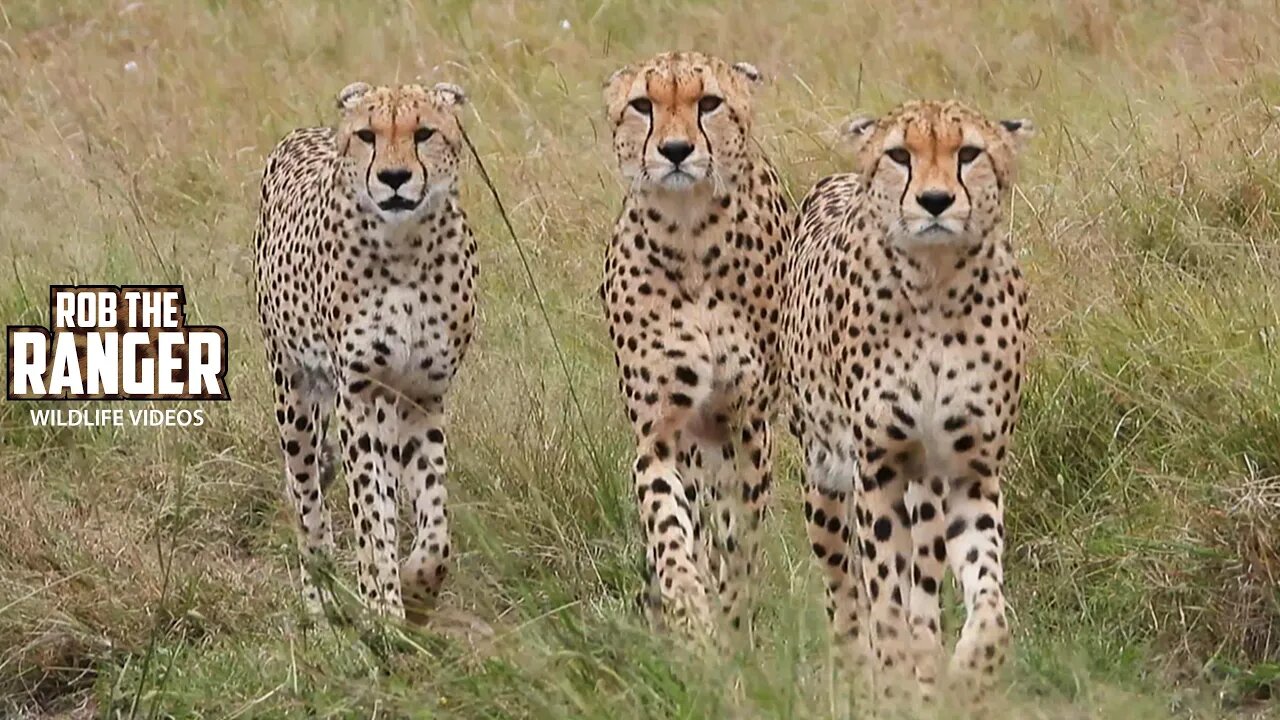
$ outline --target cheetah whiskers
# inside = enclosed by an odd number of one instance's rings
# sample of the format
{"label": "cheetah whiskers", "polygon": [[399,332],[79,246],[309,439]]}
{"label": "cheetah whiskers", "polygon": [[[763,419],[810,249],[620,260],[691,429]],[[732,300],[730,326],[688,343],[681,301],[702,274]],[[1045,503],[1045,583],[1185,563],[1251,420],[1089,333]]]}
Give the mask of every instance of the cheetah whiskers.
{"label": "cheetah whiskers", "polygon": [[708,161],[708,177],[712,180],[713,193],[717,196],[723,195],[728,187],[721,173],[718,165],[712,159]]}

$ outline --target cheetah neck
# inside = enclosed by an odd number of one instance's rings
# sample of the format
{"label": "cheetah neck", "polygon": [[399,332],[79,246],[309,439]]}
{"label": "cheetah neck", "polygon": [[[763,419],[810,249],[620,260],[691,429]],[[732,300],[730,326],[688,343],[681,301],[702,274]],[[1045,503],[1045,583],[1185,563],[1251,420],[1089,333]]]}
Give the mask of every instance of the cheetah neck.
{"label": "cheetah neck", "polygon": [[385,252],[410,255],[428,253],[438,248],[451,237],[450,230],[455,230],[453,220],[459,215],[456,185],[432,189],[428,192],[419,208],[403,217],[390,219],[381,214],[368,198],[361,197],[348,186],[336,184],[334,190],[339,200],[336,206],[346,208],[350,215],[345,223],[359,236],[375,244]]}
{"label": "cheetah neck", "polygon": [[725,160],[706,178],[686,188],[672,189],[659,185],[643,185],[635,187],[630,197],[631,205],[647,217],[646,225],[658,228],[659,224],[651,220],[656,215],[662,218],[659,235],[682,240],[695,240],[711,226],[724,225],[724,220],[732,220],[732,213],[737,213],[738,199],[751,191],[747,183],[764,159],[749,151],[744,157]]}
{"label": "cheetah neck", "polygon": [[884,247],[891,273],[899,279],[901,291],[910,304],[920,312],[926,312],[947,305],[956,298],[964,295],[966,287],[970,284],[974,269],[991,258],[996,250],[995,244],[988,239],[984,239],[977,244],[956,244],[920,246],[906,250],[889,246]]}
{"label": "cheetah neck", "polygon": [[652,224],[661,228],[660,236],[680,236],[703,224],[712,211],[717,201],[711,182],[701,182],[687,189],[674,190],[658,187],[641,190],[636,197],[636,207],[645,214],[646,225]]}

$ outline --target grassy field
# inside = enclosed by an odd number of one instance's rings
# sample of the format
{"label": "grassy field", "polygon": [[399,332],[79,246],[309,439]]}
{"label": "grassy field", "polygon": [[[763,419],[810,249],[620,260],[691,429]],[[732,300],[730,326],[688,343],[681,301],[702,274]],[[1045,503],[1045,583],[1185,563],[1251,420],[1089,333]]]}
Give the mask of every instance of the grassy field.
{"label": "grassy field", "polygon": [[[784,441],[762,575],[755,652],[723,657],[692,654],[650,634],[630,602],[639,585],[640,536],[626,471],[630,448],[595,292],[605,240],[621,197],[601,112],[600,83],[614,68],[665,49],[696,48],[758,65],[772,80],[758,95],[758,134],[797,199],[818,177],[848,166],[833,129],[853,111],[882,111],[909,97],[962,97],[994,114],[1034,118],[1041,132],[1027,153],[1011,207],[1013,232],[1032,282],[1035,350],[1009,485],[1008,584],[1017,644],[999,707],[1016,718],[1280,717],[1280,486],[1280,9],[1274,1],[1002,0],[931,9],[926,3],[685,1],[403,2],[0,0],[0,321],[43,323],[48,283],[185,283],[193,321],[225,326],[231,339],[230,403],[207,406],[209,421],[200,429],[33,429],[26,403],[0,403],[0,716],[402,717],[825,717],[850,713],[828,654],[820,586],[804,540],[794,445]],[[458,564],[436,618],[426,630],[306,627],[294,594],[296,567],[265,364],[252,308],[251,239],[261,161],[291,127],[333,122],[333,94],[350,81],[401,82],[419,77],[461,83],[473,98],[464,120],[511,213],[532,278],[470,162],[463,193],[481,244],[480,333],[452,402],[452,495]]]}

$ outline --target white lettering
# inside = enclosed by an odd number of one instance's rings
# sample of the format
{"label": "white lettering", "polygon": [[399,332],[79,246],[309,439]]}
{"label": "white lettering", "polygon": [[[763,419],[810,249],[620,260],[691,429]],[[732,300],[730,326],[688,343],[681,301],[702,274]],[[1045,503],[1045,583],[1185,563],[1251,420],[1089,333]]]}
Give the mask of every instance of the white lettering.
{"label": "white lettering", "polygon": [[14,345],[12,349],[14,360],[12,393],[19,396],[29,394],[43,395],[46,391],[42,377],[47,363],[47,337],[43,332],[33,331],[13,332],[11,336]]}
{"label": "white lettering", "polygon": [[75,342],[75,336],[71,333],[65,332],[56,334],[54,357],[51,370],[47,394],[56,396],[68,391],[73,395],[84,394],[83,381],[81,377]]}
{"label": "white lettering", "polygon": [[58,291],[55,296],[55,325],[54,329],[74,327],[75,317],[75,293],[70,291]]}
{"label": "white lettering", "polygon": [[184,390],[182,383],[173,379],[173,374],[181,369],[181,362],[175,351],[175,347],[184,343],[181,335],[174,333],[162,333],[159,339],[158,366],[159,375],[157,391],[159,394],[177,396],[183,394]]}
{"label": "white lettering", "polygon": [[209,394],[218,395],[221,391],[217,377],[220,371],[225,370],[221,366],[223,361],[222,340],[220,333],[212,331],[191,331],[188,336],[189,350],[188,355],[189,393],[193,395]]}
{"label": "white lettering", "polygon": [[85,369],[87,377],[85,379],[86,392],[90,394],[100,394],[115,395],[119,393],[119,336],[115,333],[90,333],[87,339]]}
{"label": "white lettering", "polygon": [[145,395],[154,393],[154,369],[155,361],[149,358],[141,357],[141,348],[149,344],[150,338],[147,332],[130,332],[123,334],[121,341],[122,353],[124,360],[121,372],[123,378],[122,389],[125,394]]}

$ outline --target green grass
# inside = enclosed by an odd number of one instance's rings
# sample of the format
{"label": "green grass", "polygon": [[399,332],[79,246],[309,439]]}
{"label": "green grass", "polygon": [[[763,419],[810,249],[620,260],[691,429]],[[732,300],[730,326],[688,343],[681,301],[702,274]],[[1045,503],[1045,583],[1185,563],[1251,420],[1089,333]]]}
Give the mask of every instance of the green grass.
{"label": "green grass", "polygon": [[[820,586],[803,537],[795,446],[784,440],[761,577],[755,651],[724,656],[683,648],[649,632],[630,602],[639,585],[639,531],[626,471],[630,447],[596,295],[604,243],[621,197],[600,106],[600,81],[618,66],[668,48],[697,48],[759,65],[772,80],[757,98],[757,132],[795,198],[820,176],[849,166],[833,130],[842,118],[918,96],[964,98],[994,114],[1033,117],[1042,132],[1026,153],[1010,219],[1032,286],[1035,350],[1009,479],[1008,583],[1017,645],[998,709],[1012,718],[1278,717],[1280,638],[1280,17],[1270,1],[1196,3],[1059,0],[1034,5],[1005,0],[930,9],[857,2],[438,2],[302,3],[295,0],[119,3],[25,0],[0,7],[0,317],[7,323],[43,322],[48,283],[185,283],[191,322],[225,326],[231,341],[230,403],[208,404],[203,428],[33,429],[25,402],[0,407],[0,716],[401,717],[858,717],[829,658]],[[440,609],[427,629],[308,626],[295,598],[296,564],[252,299],[250,243],[262,158],[288,128],[332,121],[332,96],[349,81],[404,82],[419,76],[461,83],[472,97],[464,121],[510,212],[548,315],[541,314],[522,262],[473,166],[466,169],[464,199],[481,245],[480,332],[452,401],[450,488],[458,562]],[[348,553],[335,576],[351,581]]]}

